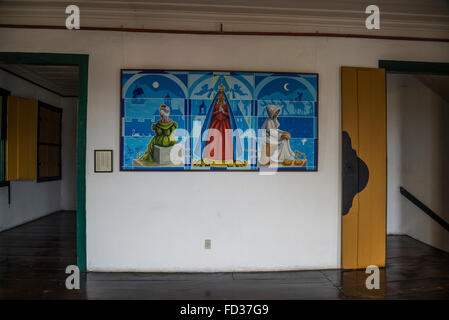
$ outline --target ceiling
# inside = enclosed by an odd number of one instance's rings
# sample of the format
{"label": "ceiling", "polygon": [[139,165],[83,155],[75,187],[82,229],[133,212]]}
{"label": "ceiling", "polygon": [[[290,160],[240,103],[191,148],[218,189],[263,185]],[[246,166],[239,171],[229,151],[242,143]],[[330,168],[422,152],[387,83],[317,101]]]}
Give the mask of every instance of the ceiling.
{"label": "ceiling", "polygon": [[58,66],[11,64],[0,64],[0,68],[5,70],[27,80],[56,93],[61,96],[67,96],[74,97],[78,95],[78,67],[74,66]]}
{"label": "ceiling", "polygon": [[[165,1],[143,0],[139,1],[121,0],[79,0],[75,3],[80,9],[81,27],[126,28],[209,31],[248,32],[309,32],[393,36],[428,37],[449,39],[449,0],[378,0],[374,1],[356,0],[239,0],[215,0]],[[64,11],[69,2],[61,0],[2,0],[0,4],[0,24],[54,26],[64,28],[67,15]],[[380,8],[380,30],[366,30],[365,25],[365,7],[374,3]]]}

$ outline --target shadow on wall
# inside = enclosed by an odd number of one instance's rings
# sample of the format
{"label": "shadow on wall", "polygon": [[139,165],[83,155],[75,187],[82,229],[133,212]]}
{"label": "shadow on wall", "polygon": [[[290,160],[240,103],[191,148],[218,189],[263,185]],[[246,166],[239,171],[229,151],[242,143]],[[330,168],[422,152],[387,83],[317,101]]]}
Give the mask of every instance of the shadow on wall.
{"label": "shadow on wall", "polygon": [[[449,205],[446,198],[449,194],[449,170],[447,164],[449,145],[449,132],[446,127],[449,121],[449,76],[440,76],[416,75],[415,77],[429,90],[431,91],[429,108],[431,113],[434,112],[432,120],[429,124],[429,129],[434,131],[431,142],[434,146],[432,153],[435,157],[435,166],[432,170],[430,185],[434,185],[430,199],[431,203],[438,203],[436,213],[446,221],[449,221]],[[449,233],[436,223],[430,223],[430,231],[431,243],[443,244],[443,248],[449,251]]]}

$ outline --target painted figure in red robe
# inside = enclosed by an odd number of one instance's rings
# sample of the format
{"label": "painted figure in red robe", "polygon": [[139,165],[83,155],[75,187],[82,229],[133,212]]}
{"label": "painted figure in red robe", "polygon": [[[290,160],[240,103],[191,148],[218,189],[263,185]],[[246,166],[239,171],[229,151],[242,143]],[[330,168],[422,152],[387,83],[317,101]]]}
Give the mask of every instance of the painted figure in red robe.
{"label": "painted figure in red robe", "polygon": [[203,159],[206,164],[214,163],[215,164],[233,164],[233,141],[230,117],[231,117],[229,107],[227,103],[223,92],[219,92],[214,106],[213,107],[206,145],[204,150]]}

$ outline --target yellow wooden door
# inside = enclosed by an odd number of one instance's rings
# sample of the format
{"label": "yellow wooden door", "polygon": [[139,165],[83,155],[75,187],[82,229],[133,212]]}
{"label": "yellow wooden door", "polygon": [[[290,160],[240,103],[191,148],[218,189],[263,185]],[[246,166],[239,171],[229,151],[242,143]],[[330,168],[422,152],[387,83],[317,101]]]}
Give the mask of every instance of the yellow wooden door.
{"label": "yellow wooden door", "polygon": [[9,95],[7,105],[7,132],[6,155],[6,172],[7,180],[11,181],[16,180],[32,180],[36,179],[37,158],[37,100],[10,96]]}
{"label": "yellow wooden door", "polygon": [[[356,191],[349,209],[342,217],[342,267],[346,269],[365,268],[370,265],[385,266],[386,224],[386,112],[385,69],[342,67],[341,71],[342,113],[342,125],[343,135],[349,138],[349,143],[357,158],[355,186]],[[360,166],[368,168],[366,180],[361,186],[359,175]],[[343,175],[347,171],[343,167]]]}

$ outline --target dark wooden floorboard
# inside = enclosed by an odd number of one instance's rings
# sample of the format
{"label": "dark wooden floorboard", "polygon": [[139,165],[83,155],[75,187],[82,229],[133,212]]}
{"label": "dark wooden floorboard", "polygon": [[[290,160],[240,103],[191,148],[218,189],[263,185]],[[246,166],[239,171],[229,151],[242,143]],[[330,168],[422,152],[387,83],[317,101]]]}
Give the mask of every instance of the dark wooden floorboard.
{"label": "dark wooden floorboard", "polygon": [[439,250],[406,236],[387,236],[387,266],[380,271],[380,290],[369,290],[365,288],[366,273],[362,270],[335,270],[272,272],[222,273],[87,273],[81,274],[81,290],[67,290],[65,286],[65,266],[76,263],[76,218],[74,212],[60,212],[4,232],[0,233],[0,299],[193,299],[342,299],[449,299],[449,254]]}

